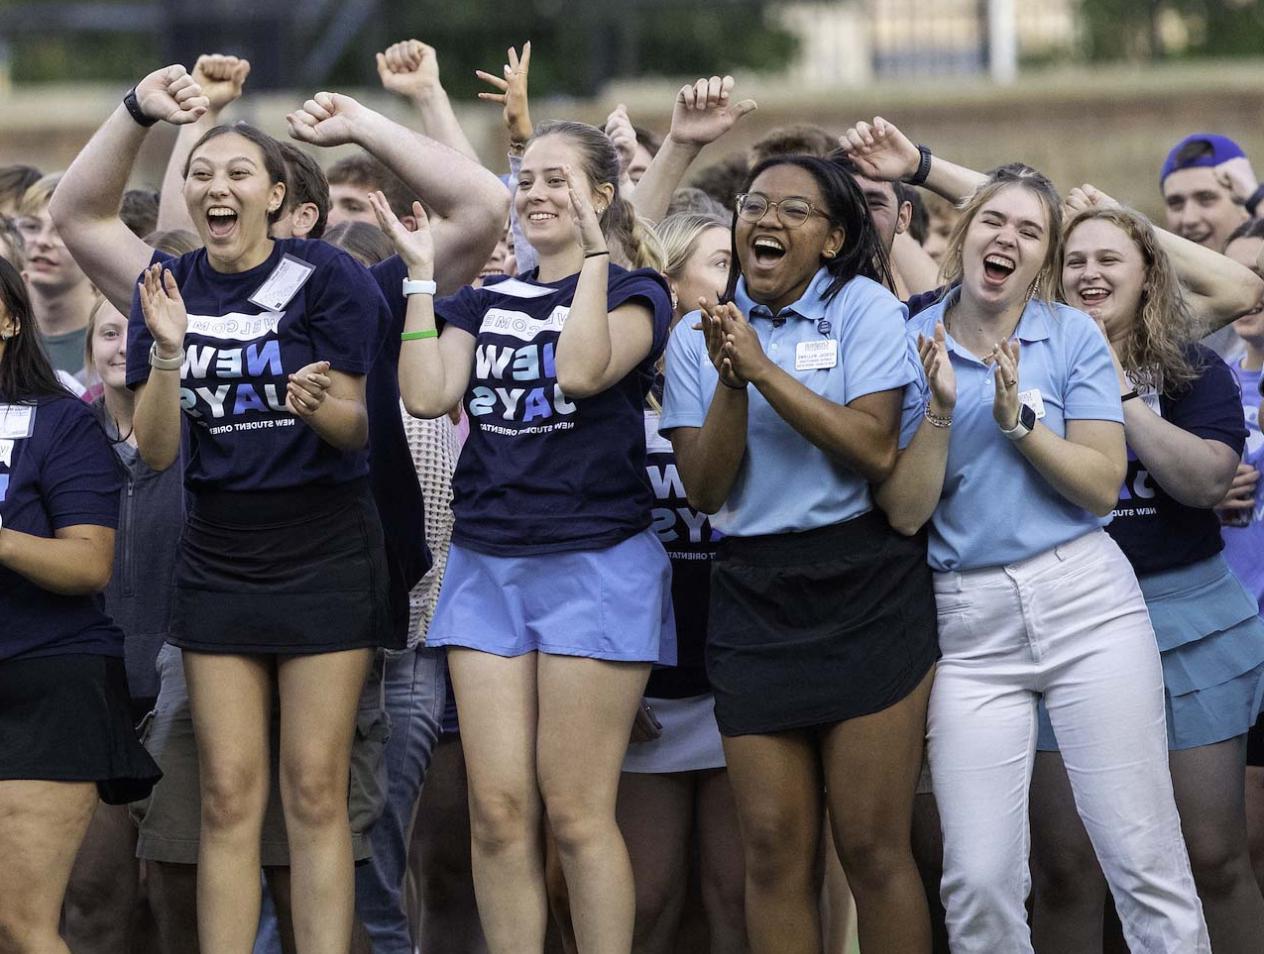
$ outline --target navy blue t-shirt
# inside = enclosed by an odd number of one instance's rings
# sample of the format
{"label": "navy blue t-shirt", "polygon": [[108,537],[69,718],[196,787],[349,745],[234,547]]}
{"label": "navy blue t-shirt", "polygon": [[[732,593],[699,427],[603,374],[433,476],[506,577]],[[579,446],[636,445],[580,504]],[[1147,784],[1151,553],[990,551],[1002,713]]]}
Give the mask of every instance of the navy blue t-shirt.
{"label": "navy blue t-shirt", "polygon": [[370,271],[386,302],[389,316],[383,343],[374,359],[366,380],[366,401],[369,418],[369,471],[371,486],[383,527],[388,564],[393,622],[406,628],[409,617],[408,593],[430,567],[432,559],[426,544],[423,498],[401,416],[398,367],[407,303],[402,291],[402,282],[407,276],[407,265],[396,255],[373,266]]}
{"label": "navy blue t-shirt", "polygon": [[938,302],[944,295],[947,289],[944,285],[934,289],[912,295],[908,300],[904,302],[907,309],[907,318],[911,320],[918,314]]}
{"label": "navy blue t-shirt", "polygon": [[[123,476],[120,464],[91,408],[72,396],[42,398],[35,404],[10,404],[0,395],[0,516],[6,529],[46,538],[69,526],[89,525],[117,529]],[[66,596],[47,591],[7,568],[0,567],[0,660],[78,653],[123,656],[123,634],[105,614],[102,595]]]}
{"label": "navy blue t-shirt", "polygon": [[705,648],[708,620],[711,567],[720,533],[712,529],[707,516],[689,505],[670,442],[658,433],[659,413],[648,409],[645,413],[646,468],[655,499],[651,522],[671,561],[673,606],[677,637],[677,666],[653,669],[644,695],[657,698],[685,698],[709,692],[710,688],[705,669]]}
{"label": "navy blue t-shirt", "polygon": [[644,400],[652,382],[655,363],[665,344],[671,317],[670,295],[663,278],[651,270],[628,271],[609,266],[608,310],[634,301],[648,308],[653,320],[652,348],[645,360],[622,380],[595,396],[570,401],[558,386],[553,356],[578,280],[577,274],[553,283],[538,282],[534,271],[484,288],[467,287],[435,304],[437,316],[476,338],[475,359],[464,401],[471,428],[454,476],[454,543],[478,552],[504,556],[610,547],[649,527],[652,496],[645,471]]}
{"label": "navy blue t-shirt", "polygon": [[[368,475],[368,450],[341,451],[327,442],[285,408],[287,377],[310,363],[327,359],[334,371],[365,376],[379,347],[390,316],[377,284],[367,270],[344,252],[320,241],[281,239],[263,264],[242,273],[223,273],[213,270],[203,248],[175,259],[156,251],[152,261],[165,263],[176,277],[189,317],[180,387],[181,405],[192,426],[185,478],[189,490],[242,491],[280,490],[310,484],[339,485]],[[138,299],[134,294],[128,330],[127,385],[133,387],[148,380],[151,339]],[[273,301],[266,307],[251,301],[287,259],[296,259],[298,269],[315,266],[306,281],[283,303]]]}
{"label": "navy blue t-shirt", "polygon": [[[1126,555],[1138,576],[1189,565],[1218,554],[1223,547],[1219,519],[1213,510],[1189,507],[1173,499],[1150,477],[1145,465],[1129,446],[1127,473],[1112,520],[1106,528]],[[1240,456],[1245,445],[1247,434],[1239,389],[1232,372],[1216,354],[1203,346],[1195,346],[1190,355],[1201,376],[1172,396],[1143,397],[1167,421],[1201,438],[1220,441]]]}

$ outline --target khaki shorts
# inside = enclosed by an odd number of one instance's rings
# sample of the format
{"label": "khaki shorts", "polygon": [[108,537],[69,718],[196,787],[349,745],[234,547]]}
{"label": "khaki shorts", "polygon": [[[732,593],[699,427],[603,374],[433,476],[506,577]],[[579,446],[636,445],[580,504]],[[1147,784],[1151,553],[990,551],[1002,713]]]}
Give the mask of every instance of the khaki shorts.
{"label": "khaki shorts", "polygon": [[[164,773],[148,799],[131,805],[132,814],[139,827],[137,857],[144,860],[181,864],[197,864],[200,827],[200,782],[197,751],[180,650],[165,644],[157,658],[161,686],[155,707],[142,724],[142,742]],[[348,808],[355,860],[362,861],[371,856],[368,832],[383,810],[387,789],[384,754],[390,728],[382,697],[382,656],[380,652],[362,692],[352,753]],[[287,838],[279,791],[279,749],[277,709],[274,701],[270,749],[270,792],[262,829],[261,864],[266,867],[287,867],[290,863]]]}

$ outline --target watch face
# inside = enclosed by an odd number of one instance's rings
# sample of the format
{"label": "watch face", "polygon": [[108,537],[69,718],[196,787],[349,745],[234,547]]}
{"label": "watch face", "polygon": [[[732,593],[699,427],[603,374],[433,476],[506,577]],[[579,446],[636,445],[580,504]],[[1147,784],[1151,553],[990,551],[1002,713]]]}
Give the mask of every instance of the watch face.
{"label": "watch face", "polygon": [[1037,417],[1033,408],[1026,404],[1020,404],[1019,421],[1024,428],[1030,431],[1034,429],[1037,421]]}

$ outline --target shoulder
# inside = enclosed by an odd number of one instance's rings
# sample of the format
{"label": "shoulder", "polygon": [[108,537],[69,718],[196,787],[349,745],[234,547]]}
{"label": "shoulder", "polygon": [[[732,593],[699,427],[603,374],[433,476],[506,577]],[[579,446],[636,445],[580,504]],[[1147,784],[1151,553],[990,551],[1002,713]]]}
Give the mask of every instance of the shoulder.
{"label": "shoulder", "polygon": [[612,264],[608,281],[608,292],[625,300],[635,297],[647,298],[655,308],[671,307],[670,290],[665,278],[659,272],[646,268],[628,271]]}
{"label": "shoulder", "polygon": [[1072,341],[1089,339],[1099,341],[1105,345],[1100,329],[1094,319],[1087,314],[1064,303],[1048,301],[1037,301],[1032,304],[1044,309],[1050,324],[1050,336]]}
{"label": "shoulder", "polygon": [[919,310],[910,317],[906,325],[906,329],[909,335],[913,336],[920,333],[928,337],[932,336],[936,324],[944,320],[947,304],[946,299],[941,299]]}
{"label": "shoulder", "polygon": [[70,434],[86,433],[94,436],[98,434],[105,440],[105,433],[102,416],[93,406],[67,393],[66,395],[53,395],[41,398],[35,406],[35,432],[51,440],[58,440]]}
{"label": "shoulder", "polygon": [[398,293],[407,274],[407,267],[399,255],[393,255],[369,267],[369,272],[382,290]]}
{"label": "shoulder", "polygon": [[1216,352],[1199,343],[1191,343],[1184,349],[1186,359],[1196,376],[1191,382],[1188,390],[1229,395],[1236,404],[1240,399],[1240,385],[1237,377],[1232,370]]}

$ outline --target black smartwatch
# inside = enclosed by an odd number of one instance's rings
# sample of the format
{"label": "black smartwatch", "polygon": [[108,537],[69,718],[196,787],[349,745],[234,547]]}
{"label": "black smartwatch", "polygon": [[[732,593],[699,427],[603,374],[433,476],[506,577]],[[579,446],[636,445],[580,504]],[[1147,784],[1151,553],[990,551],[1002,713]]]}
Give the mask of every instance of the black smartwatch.
{"label": "black smartwatch", "polygon": [[123,98],[123,105],[135,122],[141,126],[147,128],[156,124],[160,120],[148,116],[143,113],[136,96],[136,87],[132,87]]}
{"label": "black smartwatch", "polygon": [[1247,211],[1253,218],[1257,216],[1257,210],[1262,201],[1264,201],[1264,184],[1260,184],[1252,194],[1245,202],[1245,207]]}
{"label": "black smartwatch", "polygon": [[1000,430],[1011,441],[1018,441],[1026,437],[1034,430],[1037,420],[1036,412],[1027,404],[1021,403],[1019,409],[1018,420],[1013,428]]}
{"label": "black smartwatch", "polygon": [[903,181],[908,185],[919,186],[925,182],[930,172],[932,157],[931,150],[927,146],[920,144],[917,147],[919,154],[919,163],[915,172]]}

